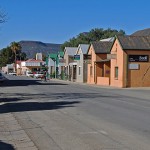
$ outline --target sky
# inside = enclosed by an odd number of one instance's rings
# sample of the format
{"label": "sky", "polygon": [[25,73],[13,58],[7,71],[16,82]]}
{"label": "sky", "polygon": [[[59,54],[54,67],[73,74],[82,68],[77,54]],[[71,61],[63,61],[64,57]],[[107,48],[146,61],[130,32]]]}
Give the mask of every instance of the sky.
{"label": "sky", "polygon": [[134,33],[135,31],[144,29],[150,27],[150,10],[149,8],[150,4],[150,0],[0,0],[0,11],[7,13],[7,22],[0,25],[0,49],[4,48],[10,45],[12,41],[18,42],[22,40],[29,41],[39,41],[47,43],[52,43],[61,44],[67,41],[73,37],[76,37],[79,33],[86,32],[90,31],[91,29],[98,28],[108,29],[109,28],[118,30],[123,29],[128,35]]}

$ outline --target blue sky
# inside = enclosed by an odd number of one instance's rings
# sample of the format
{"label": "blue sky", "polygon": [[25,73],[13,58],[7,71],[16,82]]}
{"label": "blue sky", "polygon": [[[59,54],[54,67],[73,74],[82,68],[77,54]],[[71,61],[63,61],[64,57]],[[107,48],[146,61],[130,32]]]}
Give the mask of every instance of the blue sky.
{"label": "blue sky", "polygon": [[0,9],[7,13],[7,22],[0,25],[0,48],[2,48],[10,45],[10,43],[14,41],[18,42],[22,40],[27,40],[40,41],[48,43],[56,43],[60,44],[66,41],[82,32],[87,32],[94,28],[103,28],[105,29],[110,28],[119,30],[122,29],[127,33],[125,34],[131,34],[135,31],[150,27],[150,10],[149,8],[150,4],[150,0],[122,0],[124,1],[118,0],[63,0],[0,0]]}

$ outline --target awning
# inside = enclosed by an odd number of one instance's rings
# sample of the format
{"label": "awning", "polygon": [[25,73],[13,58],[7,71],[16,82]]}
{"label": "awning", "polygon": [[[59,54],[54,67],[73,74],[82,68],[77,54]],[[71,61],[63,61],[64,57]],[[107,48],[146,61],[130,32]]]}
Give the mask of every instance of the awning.
{"label": "awning", "polygon": [[72,62],[68,64],[71,66],[76,65],[77,65],[77,62]]}
{"label": "awning", "polygon": [[111,60],[109,59],[105,59],[103,60],[95,61],[95,63],[104,62],[109,62]]}

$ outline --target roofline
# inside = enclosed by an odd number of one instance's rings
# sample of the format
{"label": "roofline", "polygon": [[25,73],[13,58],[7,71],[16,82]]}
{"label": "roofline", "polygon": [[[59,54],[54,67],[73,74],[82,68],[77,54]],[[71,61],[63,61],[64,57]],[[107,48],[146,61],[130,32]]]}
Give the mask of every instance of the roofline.
{"label": "roofline", "polygon": [[118,40],[119,43],[122,49],[123,50],[124,50],[119,40],[117,35],[115,35],[115,37],[113,38],[115,38],[110,49],[110,53],[112,49],[112,47],[113,47],[116,40]]}
{"label": "roofline", "polygon": [[[120,41],[119,40],[117,35],[115,35],[115,38],[113,43],[110,49],[111,52],[112,47],[113,47],[116,40],[118,39],[118,41],[120,45],[122,50],[150,50],[150,49],[139,49],[135,48],[137,49],[131,48],[133,49],[127,49],[123,48],[123,47]],[[128,35],[124,35],[124,36],[135,37],[150,37],[148,36],[134,36],[130,35],[132,36]]]}
{"label": "roofline", "polygon": [[87,52],[87,56],[89,51],[89,50],[92,45],[90,42]]}

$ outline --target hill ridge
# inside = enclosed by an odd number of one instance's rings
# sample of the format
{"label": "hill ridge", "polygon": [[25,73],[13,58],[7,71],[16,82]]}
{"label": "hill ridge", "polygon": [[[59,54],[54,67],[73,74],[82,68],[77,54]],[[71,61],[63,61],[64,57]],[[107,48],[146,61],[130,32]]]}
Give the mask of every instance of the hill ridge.
{"label": "hill ridge", "polygon": [[41,53],[45,55],[47,55],[51,53],[56,53],[61,50],[61,46],[62,44],[50,43],[46,43],[39,41],[22,40],[20,40],[22,41],[18,42],[21,46],[22,48],[22,52],[25,52],[27,56],[27,58],[34,58],[36,53]]}

